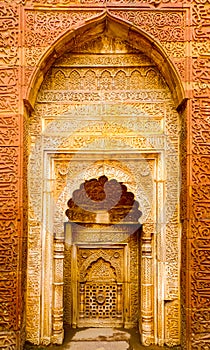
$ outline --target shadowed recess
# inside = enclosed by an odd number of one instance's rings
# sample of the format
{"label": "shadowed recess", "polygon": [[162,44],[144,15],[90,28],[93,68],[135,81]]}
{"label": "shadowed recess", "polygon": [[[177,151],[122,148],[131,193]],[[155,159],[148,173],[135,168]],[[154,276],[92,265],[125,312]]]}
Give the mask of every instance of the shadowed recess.
{"label": "shadowed recess", "polygon": [[110,224],[123,222],[138,222],[138,220],[142,214],[138,208],[139,204],[134,198],[134,194],[127,191],[127,187],[123,183],[113,179],[108,180],[107,176],[102,176],[97,179],[90,179],[81,184],[79,189],[73,192],[72,198],[67,203],[69,208],[66,210],[66,214],[69,220],[73,222],[78,222],[82,224],[92,224],[99,223]]}

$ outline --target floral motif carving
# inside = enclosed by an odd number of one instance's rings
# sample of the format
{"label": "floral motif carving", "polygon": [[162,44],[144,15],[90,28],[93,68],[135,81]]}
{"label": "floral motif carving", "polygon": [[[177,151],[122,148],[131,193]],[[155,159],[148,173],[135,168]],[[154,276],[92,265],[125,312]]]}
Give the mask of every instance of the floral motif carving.
{"label": "floral motif carving", "polygon": [[[1,265],[5,272],[2,276],[0,297],[2,301],[3,329],[17,328],[17,313],[12,304],[19,310],[15,295],[21,295],[17,288],[17,268],[20,264],[17,242],[20,228],[17,221],[18,205],[22,200],[21,190],[18,186],[20,175],[20,162],[18,147],[22,141],[22,92],[18,87],[20,83],[27,84],[34,67],[47,48],[62,34],[89,19],[102,13],[107,4],[112,6],[110,12],[114,16],[134,24],[160,41],[179,72],[189,98],[188,109],[182,118],[188,124],[181,130],[182,161],[182,211],[183,226],[182,240],[183,251],[187,256],[187,263],[183,253],[182,266],[188,264],[183,275],[184,281],[186,271],[190,270],[192,280],[186,306],[190,310],[193,322],[187,321],[193,349],[209,348],[209,324],[207,303],[209,298],[208,288],[209,210],[208,202],[209,194],[209,113],[210,107],[209,64],[209,0],[140,0],[136,1],[130,0],[82,0],[73,7],[75,1],[65,0],[5,0],[0,3],[0,138],[1,154],[0,181],[2,190],[0,196],[0,224],[2,235],[0,242],[2,254]],[[31,193],[36,203],[29,211],[30,228],[28,241],[31,251],[38,251],[40,247],[39,237],[41,216],[39,212],[42,158],[36,158],[36,153],[42,154],[43,147],[49,148],[53,151],[71,148],[77,151],[88,148],[93,151],[96,145],[102,148],[105,144],[103,139],[97,140],[95,136],[86,135],[92,133],[94,123],[99,134],[102,130],[104,135],[112,131],[117,137],[107,141],[106,146],[129,149],[146,150],[162,149],[166,139],[159,137],[149,139],[144,134],[153,131],[158,135],[165,133],[167,140],[166,158],[171,152],[177,153],[178,149],[175,140],[179,132],[178,121],[169,115],[169,94],[157,93],[135,96],[127,103],[130,95],[106,94],[102,105],[98,105],[97,101],[101,96],[93,96],[84,101],[85,95],[73,94],[69,96],[62,93],[56,98],[60,101],[64,97],[64,102],[46,104],[47,98],[53,96],[46,92],[46,99],[35,106],[35,112],[31,115],[29,125],[31,137],[30,147],[25,152],[32,153],[30,168],[36,169],[37,176],[31,176],[29,185],[35,189]],[[177,231],[177,223],[174,219],[178,212],[169,208],[166,212],[173,216],[167,225],[166,236],[173,243],[164,251],[167,260],[166,271],[170,284],[167,285],[165,297],[172,302],[178,292],[173,286],[173,276],[177,277],[177,270],[171,261],[177,257],[177,237],[173,236],[173,230]],[[108,54],[99,56],[94,62],[102,67],[118,65],[118,74],[114,80],[112,72],[101,77],[104,91],[110,86],[122,91],[123,78],[129,88],[129,77],[124,67],[128,62],[127,58]],[[39,295],[30,296],[27,307],[32,319],[27,319],[28,327],[28,337],[35,343],[39,343],[39,333],[36,328],[40,321]],[[80,134],[73,135],[73,141],[66,140],[61,125],[66,122],[66,131],[78,130],[78,124],[73,124],[72,119],[81,117],[85,120],[87,116],[92,118],[92,125],[85,125]],[[145,59],[137,52],[118,42],[112,42],[109,47],[128,50],[128,54],[133,56],[133,69],[145,64]],[[86,90],[97,88],[98,76],[87,68],[80,77]],[[0,335],[0,347],[7,349],[16,349],[16,333],[3,331]],[[30,259],[31,269],[34,273],[34,279],[28,279],[30,291],[35,293],[39,288],[39,254],[38,259],[37,270]],[[78,71],[79,66],[88,67],[90,60],[84,56],[79,58],[74,56],[69,64]],[[174,205],[177,197],[171,180],[166,182],[166,199]],[[65,186],[65,168],[59,170],[62,180],[57,185],[56,201]],[[171,171],[176,157],[167,162],[167,169],[175,179],[178,175],[177,169]],[[75,41],[78,48],[91,52],[92,48],[85,43],[80,44],[78,37]],[[56,91],[64,87],[66,82],[58,74]],[[129,128],[130,142],[121,136]],[[133,74],[133,86],[138,85],[138,74]],[[109,120],[100,124],[102,115],[106,115]],[[42,127],[45,133],[44,144],[41,143]],[[118,123],[114,123],[111,119],[122,116]],[[18,68],[20,63],[25,73],[25,78]],[[20,40],[22,29],[26,29],[24,38]],[[60,135],[51,138],[53,131]],[[192,140],[192,148],[185,138]],[[27,199],[24,198],[25,213]],[[193,221],[186,220],[188,214]],[[158,183],[158,190],[161,194],[161,187]],[[148,103],[151,98],[156,103]],[[176,315],[176,310],[168,315]],[[4,246],[9,247],[5,254]],[[138,137],[134,137],[133,133],[138,133]],[[87,4],[92,9],[86,10]],[[164,102],[167,97],[167,108]],[[129,120],[131,113],[134,118]],[[189,8],[188,15],[184,15]],[[127,115],[127,120],[122,119]],[[63,119],[59,121],[61,114]]]}
{"label": "floral motif carving", "polygon": [[145,11],[134,11],[128,10],[124,11],[114,10],[110,10],[110,13],[114,16],[121,18],[134,24],[153,36],[157,40],[167,42],[184,42],[184,33],[185,19],[184,14],[178,13],[156,11],[153,13]]}
{"label": "floral motif carving", "polygon": [[40,47],[45,47],[48,45],[52,44],[55,39],[60,35],[68,30],[73,28],[73,26],[81,24],[87,19],[91,18],[100,14],[101,12],[100,10],[96,11],[88,11],[84,10],[80,11],[31,11],[27,10],[26,13],[26,25],[25,42],[26,46],[34,50],[34,54],[37,55],[36,46],[40,51]]}

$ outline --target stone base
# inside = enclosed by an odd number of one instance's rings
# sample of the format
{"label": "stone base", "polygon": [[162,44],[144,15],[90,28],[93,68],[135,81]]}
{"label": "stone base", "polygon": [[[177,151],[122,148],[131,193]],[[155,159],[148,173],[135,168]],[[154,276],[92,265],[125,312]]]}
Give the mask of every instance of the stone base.
{"label": "stone base", "polygon": [[84,341],[79,341],[75,342],[72,342],[68,345],[70,346],[65,348],[71,350],[82,350],[86,349],[91,350],[130,350],[132,349],[129,344],[125,341],[115,341],[111,342],[107,341],[88,341],[90,342]]}
{"label": "stone base", "polygon": [[111,328],[88,328],[86,329],[77,330],[71,339],[69,343],[67,343],[65,349],[74,350],[86,350],[84,349],[93,350],[131,350],[134,348],[130,347],[130,334],[124,331],[118,330]]}

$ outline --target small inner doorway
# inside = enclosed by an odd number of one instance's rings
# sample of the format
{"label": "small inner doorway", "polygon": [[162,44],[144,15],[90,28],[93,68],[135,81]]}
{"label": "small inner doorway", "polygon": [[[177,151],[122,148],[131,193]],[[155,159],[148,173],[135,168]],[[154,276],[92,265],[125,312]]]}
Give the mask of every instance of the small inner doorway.
{"label": "small inner doorway", "polygon": [[118,247],[114,246],[109,248],[99,247],[90,248],[90,247],[82,247],[77,246],[78,260],[78,304],[77,327],[84,327],[94,326],[99,327],[108,327],[112,326],[119,327],[123,327],[124,316],[123,313],[125,279],[124,266],[124,247]]}
{"label": "small inner doorway", "polygon": [[[79,327],[120,327],[131,328],[137,326],[139,318],[140,302],[140,272],[139,245],[140,225],[137,220],[141,213],[138,209],[138,204],[134,199],[134,195],[127,191],[126,186],[114,180],[109,180],[104,176],[97,179],[91,179],[73,193],[73,197],[68,202],[69,209],[65,212],[70,220],[66,225],[66,241],[65,257],[66,261],[64,295],[64,308],[66,323],[74,328]],[[68,275],[69,267],[71,271]]]}

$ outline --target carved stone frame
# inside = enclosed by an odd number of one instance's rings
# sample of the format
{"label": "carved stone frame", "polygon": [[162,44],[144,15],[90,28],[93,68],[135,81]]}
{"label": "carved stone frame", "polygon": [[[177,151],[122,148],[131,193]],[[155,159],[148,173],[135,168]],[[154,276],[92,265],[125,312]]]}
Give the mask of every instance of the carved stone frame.
{"label": "carved stone frame", "polygon": [[[41,318],[40,327],[42,343],[47,344],[52,343],[61,344],[63,340],[63,283],[64,241],[64,231],[60,221],[60,230],[54,220],[57,204],[54,200],[54,189],[56,184],[56,180],[54,172],[55,162],[60,155],[53,152],[46,151],[44,154],[44,169],[50,169],[45,174],[42,204],[43,202],[43,218],[46,217],[46,222],[43,222],[42,235],[42,278],[41,305]],[[141,152],[137,152],[130,156],[135,158],[137,162],[141,161],[143,155],[147,159],[153,159],[156,165],[156,171],[154,175],[155,202],[158,203],[155,212],[155,218],[144,223],[144,225],[141,242],[141,290],[140,331],[142,344],[146,345],[158,343],[163,346],[164,338],[164,328],[156,327],[164,322],[164,298],[162,297],[164,290],[164,274],[162,273],[163,261],[156,260],[156,256],[160,256],[161,252],[156,250],[158,246],[162,246],[165,240],[165,224],[162,223],[163,207],[163,199],[164,187],[162,163],[161,159],[164,155],[163,151],[155,152],[148,151]],[[84,160],[84,157],[91,157],[91,154],[82,155],[77,155],[76,162]],[[121,152],[117,157],[122,160],[122,156],[128,160],[129,154]],[[63,209],[66,209],[66,204],[68,197],[63,204]],[[64,151],[62,152],[68,156],[68,152]],[[81,182],[78,178],[78,188]],[[118,179],[117,173],[114,178]]]}
{"label": "carved stone frame", "polygon": [[[62,246],[63,233],[54,229],[57,225],[61,225],[61,221],[53,224],[55,205],[52,193],[55,179],[52,168],[47,166],[51,163],[45,160],[51,155],[56,153],[58,142],[52,135],[48,135],[49,143],[45,149],[44,135],[36,129],[41,129],[41,116],[35,127],[35,137],[32,131],[32,161],[28,173],[33,179],[34,184],[29,186],[30,205],[29,214],[29,229],[28,240],[29,244],[27,294],[27,340],[31,341],[36,344],[47,344],[51,342],[58,343],[62,341],[62,315],[58,310],[62,304],[61,291],[63,282],[59,280],[60,275],[56,270],[62,270],[63,259]],[[178,135],[171,130],[167,135],[160,135],[154,140],[153,135],[146,136],[147,144],[141,145],[142,139],[138,134],[131,147],[136,147],[141,154],[143,148],[144,153],[153,152],[155,148],[159,157],[159,172],[155,182],[157,197],[156,196],[157,216],[158,220],[149,221],[144,225],[145,235],[150,231],[150,236],[146,238],[142,247],[142,255],[144,259],[145,266],[150,265],[151,276],[147,279],[151,282],[156,273],[164,283],[160,283],[160,288],[154,277],[154,292],[153,297],[155,305],[149,306],[149,299],[141,306],[146,308],[148,313],[144,312],[145,327],[140,327],[144,344],[153,342],[160,345],[166,344],[171,346],[179,344],[180,331],[178,326],[180,308],[179,303],[179,297],[180,283],[179,279],[180,247],[180,229],[176,220],[173,224],[176,232],[174,240],[176,250],[175,255],[175,265],[167,260],[166,255],[167,245],[166,232],[169,227],[165,219],[165,213],[159,208],[164,208],[164,201],[165,177],[163,164],[168,145],[164,148],[163,144],[171,138],[172,144],[176,149],[176,153],[172,155],[167,164],[169,173],[172,177],[173,184],[178,184],[178,172],[176,168],[176,174],[172,174],[170,166],[174,159],[178,162]],[[171,103],[173,99],[177,107],[182,102],[184,94],[182,85],[175,68],[162,48],[160,44],[156,43],[152,38],[139,28],[130,27],[130,23],[123,23],[122,28],[129,28],[129,39],[140,48],[144,49],[156,63],[169,85],[172,93]],[[37,97],[34,91],[38,91],[40,84],[48,69],[54,59],[51,45],[39,62],[37,69],[33,76],[26,95],[27,105],[32,109]],[[110,24],[115,23],[115,18],[104,12],[98,19],[93,19],[83,27],[80,22],[78,26],[80,35],[98,23],[110,21]],[[75,28],[59,38],[53,47],[53,52],[57,52],[58,56],[63,54],[65,43],[74,37],[76,32]],[[178,190],[175,196],[177,208],[175,215],[177,220],[179,216]],[[66,149],[76,152],[72,147],[72,143],[66,140]],[[56,312],[52,318],[52,310],[49,306],[53,299]],[[35,197],[36,207],[39,202],[38,213],[33,213],[34,208],[33,197]],[[170,268],[176,274],[174,281],[170,282]],[[154,315],[155,322],[149,326],[147,320],[152,318],[151,309]],[[80,148],[86,147],[87,143],[83,138]],[[150,257],[153,247],[153,258],[157,253],[157,261]],[[33,174],[33,162],[38,164]],[[52,261],[53,251],[55,252],[55,262]],[[151,293],[151,289],[148,283],[148,292]],[[53,237],[56,236],[54,248]],[[51,287],[54,282],[54,293]],[[38,153],[39,159],[34,160]],[[122,39],[128,38],[122,34]],[[148,334],[152,332],[151,340]],[[171,235],[169,228],[167,235]],[[125,21],[120,18],[120,23]],[[147,148],[150,143],[152,148]],[[165,313],[168,319],[165,321]],[[60,299],[56,300],[59,294]],[[36,145],[33,144],[35,138]],[[173,292],[173,282],[175,287]],[[174,337],[174,327],[176,329]],[[47,222],[43,219],[47,218]]]}
{"label": "carved stone frame", "polygon": [[[94,227],[88,228],[82,226],[76,223],[70,222],[65,222],[65,243],[72,248],[67,252],[71,251],[71,276],[74,282],[70,287],[72,295],[71,323],[73,328],[80,327],[84,327],[78,319],[78,300],[77,295],[78,291],[76,290],[78,274],[77,267],[77,249],[83,248],[90,249],[101,249],[108,248],[109,250],[120,249],[123,253],[123,258],[121,262],[123,266],[123,271],[121,270],[118,277],[117,287],[118,295],[118,304],[123,312],[124,316],[113,321],[113,325],[111,325],[109,320],[102,323],[105,328],[106,322],[108,326],[118,327],[132,328],[136,327],[136,322],[133,320],[131,302],[135,308],[135,302],[133,298],[130,299],[131,291],[131,276],[130,269],[132,268],[138,276],[135,275],[135,281],[137,289],[139,290],[139,283],[140,273],[139,269],[140,249],[140,230],[141,226],[137,223],[124,223],[109,225],[98,224]],[[131,261],[131,249],[136,251],[137,258],[136,262]],[[85,327],[92,326],[93,323],[90,320],[90,325],[86,323]],[[134,244],[131,243],[134,237]],[[105,254],[106,258],[109,259],[109,257]],[[90,261],[87,263],[89,267]],[[133,238],[130,236],[134,234]],[[122,298],[122,292],[123,294],[123,301]]]}
{"label": "carved stone frame", "polygon": [[[76,328],[78,324],[76,317],[76,311],[78,307],[77,292],[77,290],[75,290],[76,283],[74,283],[73,287],[72,285],[73,303],[73,317],[72,324],[73,328]],[[73,245],[73,249],[72,254],[73,259],[72,264],[77,258],[77,248],[80,247],[89,247],[87,248],[93,247],[97,248],[99,245],[93,245],[81,243],[77,243]],[[128,286],[127,288],[128,283],[125,283],[125,295],[129,294],[128,293]],[[115,321],[114,323],[110,325],[110,322],[108,326],[116,327],[117,326],[117,322]],[[104,248],[108,247],[107,243],[99,246],[101,247]],[[118,298],[119,298],[121,293],[122,293],[122,286],[118,294]],[[123,246],[124,250],[127,250],[127,245],[124,244]],[[76,268],[72,268],[72,273],[74,270],[74,274],[76,272]],[[114,247],[121,247],[118,245],[114,244]],[[126,257],[126,262],[127,260],[127,255],[125,252],[124,253]],[[124,267],[126,267],[126,263],[124,263]],[[128,273],[128,271],[127,270],[126,273],[126,277]],[[126,320],[125,322],[125,328],[126,326]],[[127,282],[127,280],[124,281]],[[81,324],[80,327],[82,327]]]}

